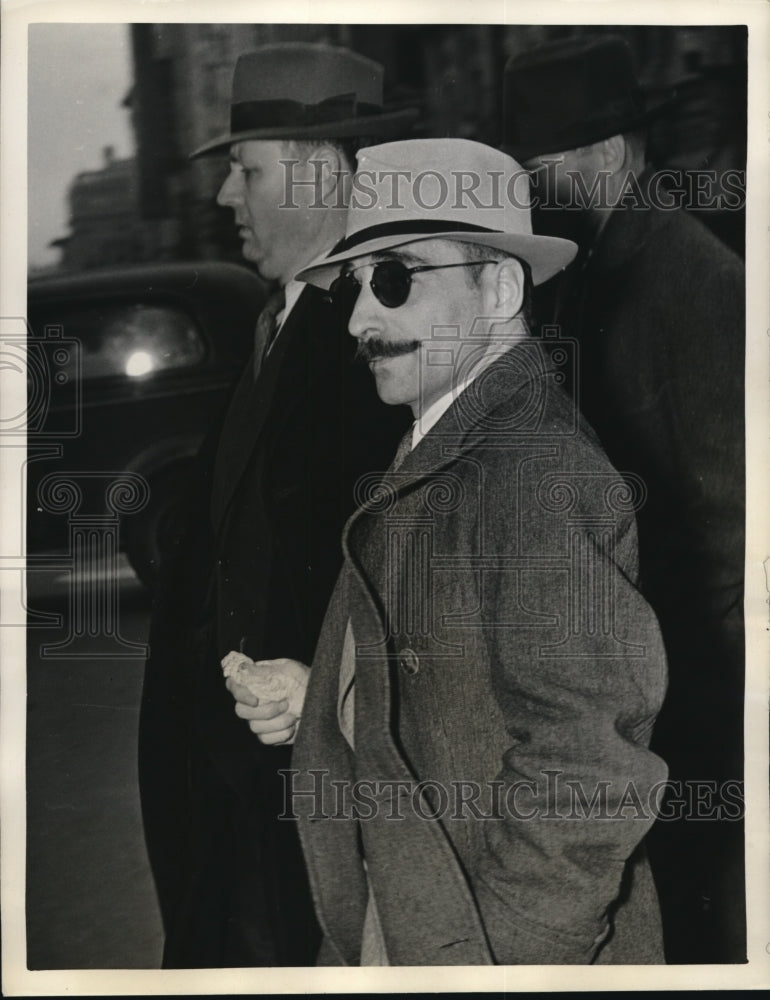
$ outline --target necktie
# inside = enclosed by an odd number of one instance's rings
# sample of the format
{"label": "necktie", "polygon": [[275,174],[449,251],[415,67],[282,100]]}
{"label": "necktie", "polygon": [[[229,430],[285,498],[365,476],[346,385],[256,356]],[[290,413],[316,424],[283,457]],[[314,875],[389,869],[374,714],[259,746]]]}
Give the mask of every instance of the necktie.
{"label": "necktie", "polygon": [[258,318],[256,326],[254,342],[254,352],[255,364],[261,366],[271,346],[277,332],[278,326],[277,317],[280,312],[285,309],[285,292],[283,288],[279,288],[269,297]]}

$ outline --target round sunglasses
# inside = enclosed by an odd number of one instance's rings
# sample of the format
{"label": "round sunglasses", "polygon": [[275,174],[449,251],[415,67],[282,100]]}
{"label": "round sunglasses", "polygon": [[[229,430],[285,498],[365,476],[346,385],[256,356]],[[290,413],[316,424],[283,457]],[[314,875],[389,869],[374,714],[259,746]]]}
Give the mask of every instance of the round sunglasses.
{"label": "round sunglasses", "polygon": [[[376,299],[387,308],[398,308],[408,300],[412,284],[412,275],[416,273],[458,267],[468,267],[497,262],[490,260],[469,261],[436,265],[420,265],[408,267],[398,259],[378,261],[374,264],[369,285]],[[332,282],[327,295],[332,302],[350,316],[354,308],[362,286],[360,281],[355,275],[355,269],[342,274]]]}

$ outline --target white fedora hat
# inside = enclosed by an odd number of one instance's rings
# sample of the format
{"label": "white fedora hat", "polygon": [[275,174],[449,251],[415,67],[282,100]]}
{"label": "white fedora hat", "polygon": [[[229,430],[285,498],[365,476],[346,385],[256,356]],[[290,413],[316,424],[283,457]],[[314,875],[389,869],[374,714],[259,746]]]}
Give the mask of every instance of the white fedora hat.
{"label": "white fedora hat", "polygon": [[534,284],[540,284],[559,272],[575,257],[578,248],[571,240],[533,235],[529,203],[529,175],[512,157],[487,145],[461,138],[403,140],[360,149],[346,226],[346,236],[337,253],[296,275],[299,280],[327,289],[339,273],[341,263],[367,255],[418,241],[440,238],[478,244],[502,250],[529,263]]}

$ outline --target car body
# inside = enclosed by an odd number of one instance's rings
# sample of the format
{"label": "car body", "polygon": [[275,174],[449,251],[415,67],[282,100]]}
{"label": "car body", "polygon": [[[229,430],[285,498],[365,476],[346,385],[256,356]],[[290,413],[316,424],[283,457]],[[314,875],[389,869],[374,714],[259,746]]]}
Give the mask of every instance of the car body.
{"label": "car body", "polygon": [[[179,501],[184,477],[205,435],[218,427],[233,385],[250,353],[256,321],[268,288],[253,270],[235,264],[206,262],[144,264],[31,279],[28,284],[28,367],[27,554],[58,552],[69,548],[71,524],[85,517],[114,517],[114,496],[109,487],[121,478],[149,487],[137,510],[120,515],[120,541],[140,579],[152,585],[168,523]],[[59,502],[68,489],[77,491],[78,504]]]}

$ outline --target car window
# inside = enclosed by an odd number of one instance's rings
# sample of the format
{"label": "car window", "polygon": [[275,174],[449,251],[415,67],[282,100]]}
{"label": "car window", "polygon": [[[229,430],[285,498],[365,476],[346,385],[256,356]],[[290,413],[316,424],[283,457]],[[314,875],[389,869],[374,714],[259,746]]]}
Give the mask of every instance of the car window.
{"label": "car window", "polygon": [[166,305],[124,304],[112,304],[105,306],[69,306],[46,309],[46,314],[30,317],[36,337],[49,336],[52,328],[60,330],[63,338],[77,343],[80,349],[67,351],[57,369],[69,378],[81,377],[85,380],[121,375],[141,379],[162,371],[193,366],[202,362],[205,356],[204,342],[191,317],[181,309]]}

